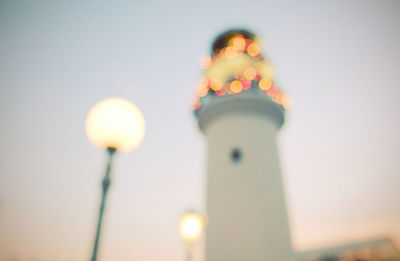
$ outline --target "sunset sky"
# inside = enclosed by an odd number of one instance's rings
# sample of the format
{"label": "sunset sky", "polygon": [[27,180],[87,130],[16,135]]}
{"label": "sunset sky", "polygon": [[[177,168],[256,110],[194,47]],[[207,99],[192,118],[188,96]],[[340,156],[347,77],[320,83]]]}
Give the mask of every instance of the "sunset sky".
{"label": "sunset sky", "polygon": [[[204,212],[206,141],[199,129],[190,107],[196,84],[202,76],[199,60],[208,53],[212,41],[220,32],[233,27],[248,28],[259,36],[266,59],[275,67],[277,84],[295,100],[279,136],[280,153],[294,246],[298,251],[381,236],[391,236],[400,247],[400,17],[400,1],[196,1],[149,1],[84,2],[60,1],[0,1],[0,142],[2,146],[0,168],[0,261],[70,261],[89,260],[93,239],[100,195],[100,182],[105,166],[106,153],[92,146],[85,135],[85,119],[91,107],[100,100],[109,97],[120,97],[130,100],[140,108],[146,121],[146,133],[141,147],[130,153],[117,155],[113,171],[113,181],[108,199],[99,260],[175,261],[184,259],[184,245],[178,230],[179,215],[189,208]],[[195,261],[203,261],[202,243],[196,247]]]}

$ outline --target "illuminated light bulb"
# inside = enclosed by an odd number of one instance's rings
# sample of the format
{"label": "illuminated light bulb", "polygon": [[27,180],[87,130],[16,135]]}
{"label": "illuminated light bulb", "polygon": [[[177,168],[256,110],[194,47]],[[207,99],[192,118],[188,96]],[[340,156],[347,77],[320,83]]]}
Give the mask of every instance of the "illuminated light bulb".
{"label": "illuminated light bulb", "polygon": [[244,70],[243,75],[244,77],[249,80],[253,80],[257,74],[257,71],[252,67],[248,67]]}
{"label": "illuminated light bulb", "polygon": [[273,97],[273,101],[277,103],[282,105],[282,107],[284,103],[285,104],[287,105],[287,99],[288,99],[286,95],[283,93],[279,91],[278,91],[276,95]]}
{"label": "illuminated light bulb", "polygon": [[252,43],[247,47],[247,51],[250,56],[255,57],[259,55],[260,53],[260,49],[258,45],[254,43]]}
{"label": "illuminated light bulb", "polygon": [[231,82],[230,85],[230,90],[234,93],[238,93],[242,91],[243,87],[242,83],[240,82],[241,81],[235,80]]}
{"label": "illuminated light bulb", "polygon": [[97,103],[90,111],[86,120],[86,130],[89,140],[96,146],[102,148],[113,148],[119,151],[130,151],[139,145],[144,137],[145,129],[145,122],[142,114],[138,108],[128,100],[117,98],[108,98]]}
{"label": "illuminated light bulb", "polygon": [[224,53],[227,58],[231,58],[237,55],[237,53],[235,49],[231,46],[229,46],[225,49],[225,53]]}
{"label": "illuminated light bulb", "polygon": [[279,104],[282,104],[283,94],[283,93],[279,91],[278,90],[276,94],[273,98],[273,101]]}
{"label": "illuminated light bulb", "polygon": [[241,79],[242,87],[243,85],[243,90],[249,90],[247,89],[251,88],[251,82],[252,84],[251,80],[243,79]]}
{"label": "illuminated light bulb", "polygon": [[200,214],[194,213],[190,213],[190,212],[185,214],[181,217],[180,224],[180,231],[182,236],[185,240],[186,242],[191,243],[192,243],[197,240],[200,236],[202,232],[204,225],[204,219]]}
{"label": "illuminated light bulb", "polygon": [[208,81],[206,80],[202,80],[199,84],[197,88],[196,93],[198,97],[203,97],[207,95],[208,91]]}
{"label": "illuminated light bulb", "polygon": [[268,95],[273,97],[274,96],[275,96],[279,91],[273,83],[270,88],[267,90],[266,91]]}
{"label": "illuminated light bulb", "polygon": [[233,38],[232,42],[232,46],[234,50],[239,51],[244,51],[245,47],[246,47],[246,43],[245,39],[241,36],[235,36],[237,37]]}
{"label": "illuminated light bulb", "polygon": [[200,66],[204,69],[208,69],[211,64],[212,59],[211,58],[210,56],[206,56],[202,58],[201,58],[200,62]]}
{"label": "illuminated light bulb", "polygon": [[272,81],[268,78],[264,78],[260,80],[259,83],[259,88],[265,91],[269,90],[270,89],[272,85]]}

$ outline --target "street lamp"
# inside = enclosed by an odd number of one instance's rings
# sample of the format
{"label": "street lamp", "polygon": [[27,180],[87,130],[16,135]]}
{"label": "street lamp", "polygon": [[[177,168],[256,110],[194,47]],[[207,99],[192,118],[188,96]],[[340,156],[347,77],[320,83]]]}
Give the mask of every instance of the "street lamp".
{"label": "street lamp", "polygon": [[187,261],[192,261],[192,248],[193,244],[197,241],[201,234],[205,224],[205,219],[203,215],[190,211],[188,211],[181,216],[180,221],[180,231],[182,236],[186,243],[187,249]]}
{"label": "street lamp", "polygon": [[93,250],[91,261],[96,261],[99,243],[101,229],[106,197],[111,181],[110,175],[113,156],[118,151],[129,152],[138,146],[142,140],[145,132],[145,124],[143,116],[139,109],[133,104],[127,100],[119,98],[108,98],[97,103],[90,111],[86,120],[86,129],[87,135],[92,144],[103,149],[106,149],[108,157],[106,169],[104,177],[102,181],[102,196],[100,206],[97,226]]}

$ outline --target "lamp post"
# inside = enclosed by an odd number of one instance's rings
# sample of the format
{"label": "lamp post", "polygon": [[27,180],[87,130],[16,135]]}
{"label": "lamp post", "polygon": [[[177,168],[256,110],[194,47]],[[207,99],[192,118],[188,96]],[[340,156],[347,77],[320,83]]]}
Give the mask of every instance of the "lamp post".
{"label": "lamp post", "polygon": [[92,144],[103,149],[106,149],[108,157],[105,174],[102,181],[102,194],[96,231],[91,261],[97,261],[97,255],[104,211],[107,194],[111,183],[111,170],[113,157],[117,151],[129,152],[138,146],[142,140],[145,132],[145,124],[143,116],[139,109],[133,104],[127,100],[119,98],[108,98],[97,103],[90,111],[86,120],[86,129],[87,135]]}
{"label": "lamp post", "polygon": [[185,241],[187,249],[187,261],[192,261],[193,259],[192,248],[194,243],[197,241],[201,234],[204,226],[205,222],[204,216],[195,212],[189,211],[188,211],[181,216],[180,221],[180,231],[182,236]]}

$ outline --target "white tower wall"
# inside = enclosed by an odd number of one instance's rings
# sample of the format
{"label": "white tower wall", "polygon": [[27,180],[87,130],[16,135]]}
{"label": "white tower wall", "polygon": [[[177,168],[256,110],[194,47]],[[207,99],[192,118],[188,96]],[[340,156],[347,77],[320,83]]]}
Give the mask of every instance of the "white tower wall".
{"label": "white tower wall", "polygon": [[[199,114],[199,124],[207,139],[208,146],[206,207],[209,223],[206,232],[206,261],[292,261],[293,257],[285,200],[276,141],[277,132],[283,122],[283,111],[275,104],[263,95],[252,91],[229,97],[219,97],[207,104]],[[237,162],[231,157],[234,149],[240,151],[241,157]]]}

